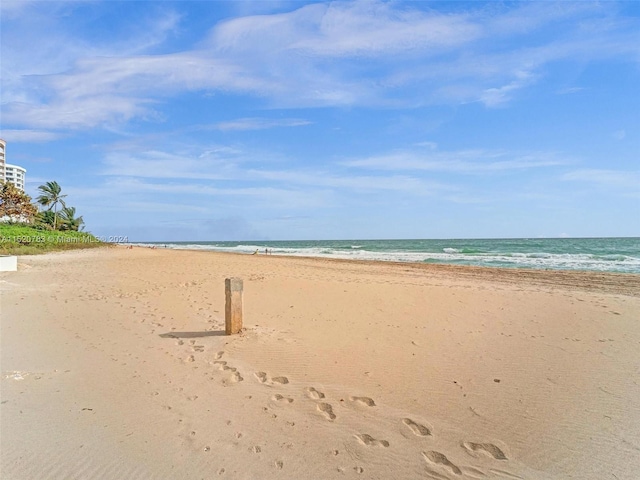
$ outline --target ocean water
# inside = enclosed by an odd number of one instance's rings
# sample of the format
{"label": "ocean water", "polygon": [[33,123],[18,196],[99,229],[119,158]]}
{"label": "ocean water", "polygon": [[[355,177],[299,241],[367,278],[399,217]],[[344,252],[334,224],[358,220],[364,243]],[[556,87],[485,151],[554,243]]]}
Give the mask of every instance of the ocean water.
{"label": "ocean water", "polygon": [[491,267],[616,272],[640,274],[640,238],[551,238],[547,239],[506,239],[388,240],[282,241],[230,242],[183,242],[165,243],[161,242],[138,244],[162,246],[169,248],[219,251],[250,254],[257,250],[263,255],[266,247],[275,255],[320,257],[345,259],[468,265]]}

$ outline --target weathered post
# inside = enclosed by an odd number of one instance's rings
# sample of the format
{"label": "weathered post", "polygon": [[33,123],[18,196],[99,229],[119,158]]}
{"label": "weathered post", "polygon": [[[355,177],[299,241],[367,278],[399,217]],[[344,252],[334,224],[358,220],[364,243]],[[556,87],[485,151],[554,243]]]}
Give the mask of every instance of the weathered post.
{"label": "weathered post", "polygon": [[225,281],[225,292],[226,296],[225,313],[225,331],[226,335],[231,335],[240,332],[242,328],[243,304],[242,296],[243,290],[243,280],[239,278],[227,278]]}

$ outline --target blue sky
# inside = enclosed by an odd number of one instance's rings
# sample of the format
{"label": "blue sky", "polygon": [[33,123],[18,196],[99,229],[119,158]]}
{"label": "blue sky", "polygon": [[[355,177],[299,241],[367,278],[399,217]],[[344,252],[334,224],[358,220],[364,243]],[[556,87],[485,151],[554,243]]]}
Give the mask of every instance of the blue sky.
{"label": "blue sky", "polygon": [[57,180],[94,234],[127,236],[133,241],[210,240],[608,236],[639,236],[640,227],[640,2],[429,2],[377,1],[331,2],[49,1],[1,1],[1,137],[7,141],[7,161],[27,168],[27,192],[33,195],[44,181]]}

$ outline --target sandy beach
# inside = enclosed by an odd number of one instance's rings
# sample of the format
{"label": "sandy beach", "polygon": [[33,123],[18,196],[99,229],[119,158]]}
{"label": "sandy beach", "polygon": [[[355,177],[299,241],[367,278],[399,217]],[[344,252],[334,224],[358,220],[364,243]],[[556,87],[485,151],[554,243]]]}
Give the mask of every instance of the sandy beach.
{"label": "sandy beach", "polygon": [[[120,247],[19,258],[19,272],[0,272],[1,356],[1,479],[9,479],[416,479],[638,479],[640,463],[640,275],[486,269],[466,267],[365,262]],[[240,335],[224,336],[224,278],[237,277],[244,279],[244,330]]]}

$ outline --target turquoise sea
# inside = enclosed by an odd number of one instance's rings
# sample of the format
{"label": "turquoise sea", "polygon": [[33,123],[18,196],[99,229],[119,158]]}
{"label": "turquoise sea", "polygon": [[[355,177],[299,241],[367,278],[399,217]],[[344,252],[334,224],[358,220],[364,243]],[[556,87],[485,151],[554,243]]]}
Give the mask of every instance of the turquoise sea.
{"label": "turquoise sea", "polygon": [[343,240],[301,241],[205,242],[141,243],[140,245],[160,245],[168,248],[221,251],[250,254],[258,250],[262,255],[267,247],[273,255],[322,257],[347,259],[450,264],[508,268],[602,271],[640,274],[640,238],[558,238],[536,239],[485,239]]}

